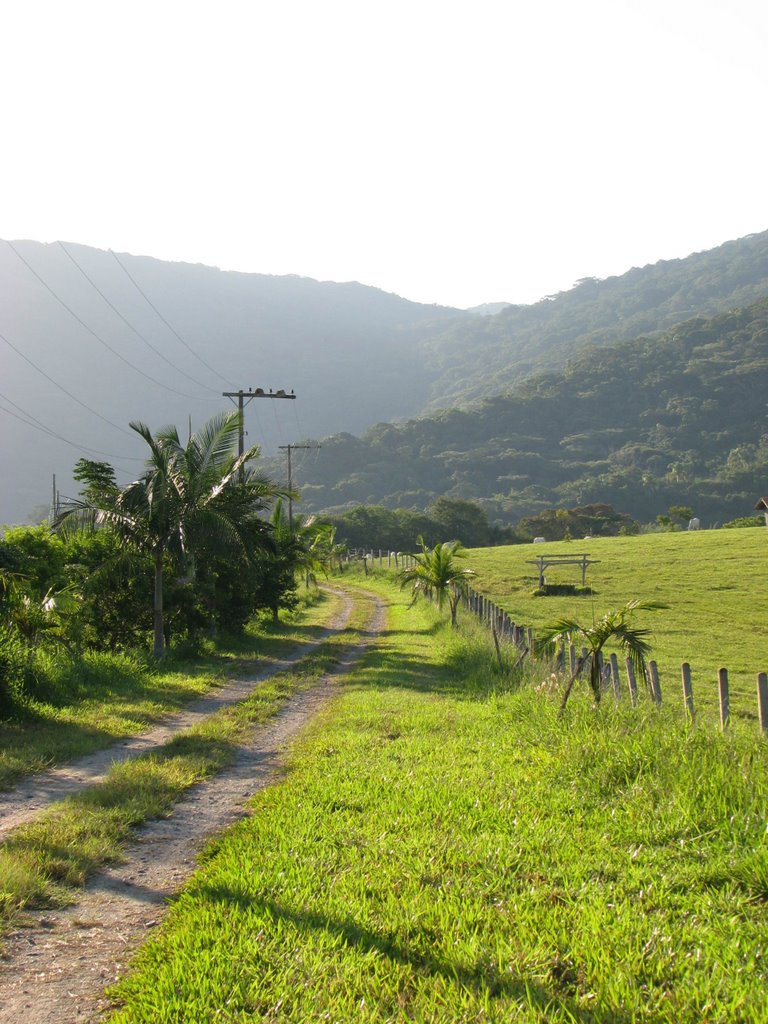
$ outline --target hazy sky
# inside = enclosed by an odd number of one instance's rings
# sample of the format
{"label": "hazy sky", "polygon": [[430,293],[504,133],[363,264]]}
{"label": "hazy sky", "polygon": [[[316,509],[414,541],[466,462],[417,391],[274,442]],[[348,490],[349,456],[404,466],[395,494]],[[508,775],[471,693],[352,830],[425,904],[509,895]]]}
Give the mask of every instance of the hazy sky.
{"label": "hazy sky", "polygon": [[2,139],[0,237],[66,241],[247,271],[360,281],[421,301],[463,306],[497,300],[529,302],[588,276],[608,276],[658,259],[684,256],[767,227],[768,4],[763,0],[464,0],[215,0],[0,0],[0,63]]}

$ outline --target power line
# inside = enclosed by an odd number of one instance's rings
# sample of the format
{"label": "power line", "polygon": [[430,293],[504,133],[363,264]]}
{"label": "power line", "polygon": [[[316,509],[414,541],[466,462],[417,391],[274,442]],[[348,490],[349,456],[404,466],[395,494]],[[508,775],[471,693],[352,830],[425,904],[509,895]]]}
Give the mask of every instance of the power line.
{"label": "power line", "polygon": [[85,279],[90,284],[103,300],[132,332],[149,347],[151,351],[164,361],[173,369],[185,377],[194,384],[211,391],[215,390],[190,375],[171,361],[144,336],[121,312],[101,290],[60,240],[58,244],[72,263]]}
{"label": "power line", "polygon": [[46,282],[42,277],[21,254],[10,241],[5,240],[7,244],[21,261],[44,287],[82,327],[110,352],[128,366],[143,377],[158,386],[182,397],[198,400],[200,396],[189,395],[161,382],[137,367],[110,345],[74,312],[67,304]]}
{"label": "power line", "polygon": [[66,389],[35,363],[10,341],[5,335],[0,332],[0,339],[4,342],[23,359],[46,379],[79,405],[106,423],[128,436],[131,436],[128,430],[104,416],[79,399]]}
{"label": "power line", "polygon": [[231,383],[216,370],[211,366],[195,351],[166,319],[141,288],[114,251],[109,250],[120,267],[139,293],[161,321],[190,353],[205,367],[227,385],[231,387]]}
{"label": "power line", "polygon": [[278,419],[277,408],[273,405],[273,409],[277,430],[278,440],[282,442],[283,440],[283,434],[279,418]]}
{"label": "power line", "polygon": [[25,425],[34,429],[79,450],[101,455],[111,458],[133,461],[146,461],[137,456],[117,455],[92,448],[88,446],[76,443],[55,432],[4,394],[0,393],[0,400],[7,402],[18,410],[18,414],[1,406],[0,411],[17,419]]}

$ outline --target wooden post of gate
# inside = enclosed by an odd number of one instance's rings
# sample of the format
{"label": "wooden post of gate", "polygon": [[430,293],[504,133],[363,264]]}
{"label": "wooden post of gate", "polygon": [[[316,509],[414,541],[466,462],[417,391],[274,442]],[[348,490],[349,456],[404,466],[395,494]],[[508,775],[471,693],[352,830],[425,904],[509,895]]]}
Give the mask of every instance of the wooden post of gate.
{"label": "wooden post of gate", "polygon": [[757,677],[757,687],[758,711],[760,728],[763,735],[768,735],[768,674],[764,673],[759,673]]}
{"label": "wooden post of gate", "polygon": [[621,699],[621,688],[617,655],[613,652],[610,656],[610,662],[611,674],[615,699],[618,701]]}
{"label": "wooden post of gate", "polygon": [[684,702],[686,713],[692,724],[695,719],[695,712],[693,698],[691,671],[689,663],[685,662],[681,667],[682,682]]}
{"label": "wooden post of gate", "polygon": [[725,668],[720,668],[718,674],[718,681],[721,730],[726,731],[730,723],[729,681],[728,676],[728,670]]}
{"label": "wooden post of gate", "polygon": [[632,706],[636,706],[638,701],[638,696],[637,685],[634,668],[631,658],[627,657],[626,662],[628,684]]}
{"label": "wooden post of gate", "polygon": [[653,702],[659,707],[662,703],[662,697],[657,664],[654,660],[651,660],[648,665],[650,684]]}

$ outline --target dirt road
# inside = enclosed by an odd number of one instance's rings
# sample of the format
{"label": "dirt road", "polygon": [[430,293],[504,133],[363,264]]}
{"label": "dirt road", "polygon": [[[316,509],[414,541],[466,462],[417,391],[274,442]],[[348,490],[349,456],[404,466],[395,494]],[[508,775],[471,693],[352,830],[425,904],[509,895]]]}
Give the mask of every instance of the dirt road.
{"label": "dirt road", "polygon": [[128,959],[162,917],[169,897],[176,893],[196,868],[196,856],[209,838],[248,812],[245,806],[251,796],[280,777],[287,746],[335,691],[334,680],[358,661],[383,627],[385,610],[377,599],[363,642],[350,650],[334,672],[322,678],[314,688],[294,696],[270,723],[256,730],[248,742],[242,745],[233,764],[219,776],[192,789],[167,819],[151,822],[137,831],[135,843],[127,850],[124,863],[95,875],[75,904],[63,910],[33,915],[27,927],[19,928],[8,937],[0,967],[0,1024],[78,1024],[100,1020],[110,1007],[103,990],[119,977]]}

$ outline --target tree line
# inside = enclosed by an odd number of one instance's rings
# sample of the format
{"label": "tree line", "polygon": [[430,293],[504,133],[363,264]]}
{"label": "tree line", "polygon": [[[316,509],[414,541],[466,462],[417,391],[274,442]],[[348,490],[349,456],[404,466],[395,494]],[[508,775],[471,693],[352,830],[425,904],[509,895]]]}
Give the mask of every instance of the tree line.
{"label": "tree line", "polygon": [[81,458],[74,473],[82,488],[79,498],[66,504],[52,524],[8,529],[0,542],[0,717],[15,713],[36,687],[36,654],[46,647],[54,647],[64,655],[77,656],[84,652],[150,648],[155,658],[162,658],[171,643],[196,641],[219,632],[238,633],[261,610],[276,618],[280,610],[296,606],[298,574],[308,581],[328,565],[335,552],[334,527],[311,519],[290,523],[283,506],[286,490],[255,471],[258,447],[237,455],[240,415],[234,411],[215,416],[183,444],[175,427],[167,427],[154,434],[142,423],[130,424],[148,445],[145,467],[138,479],[119,488],[112,465]]}

